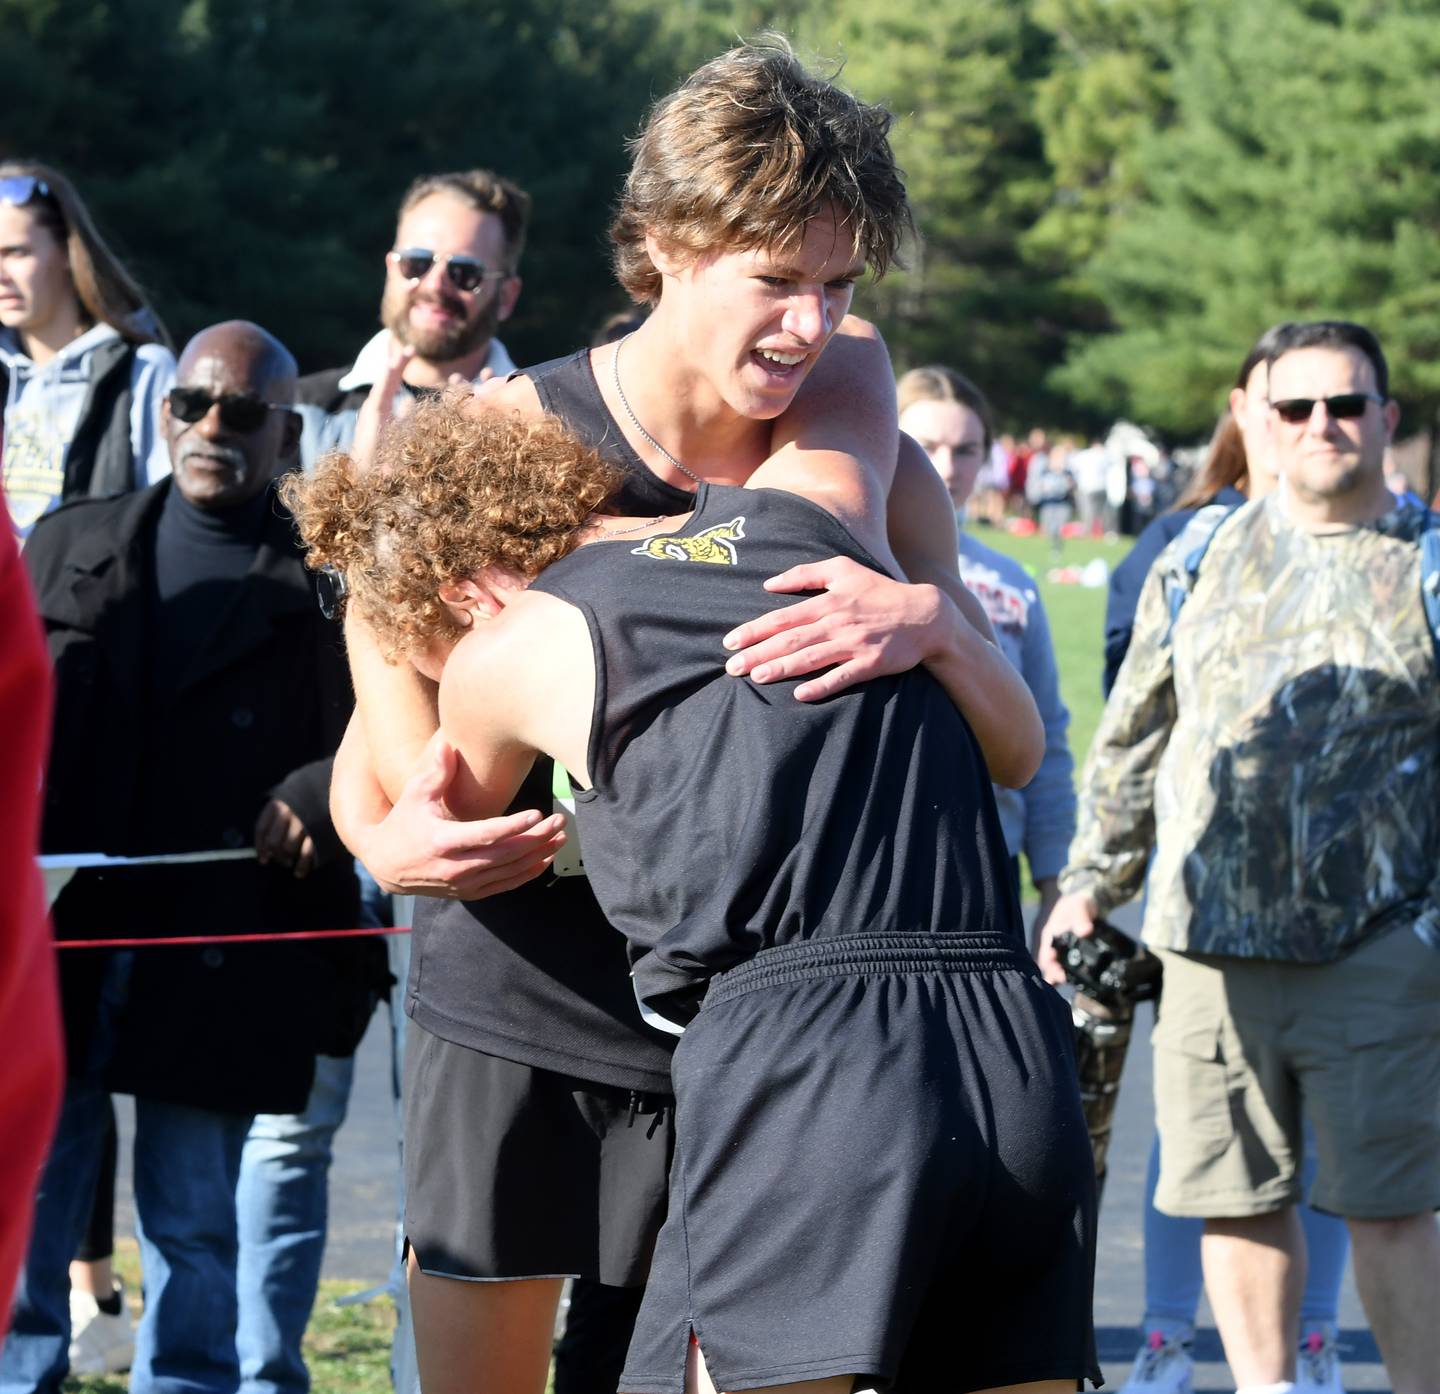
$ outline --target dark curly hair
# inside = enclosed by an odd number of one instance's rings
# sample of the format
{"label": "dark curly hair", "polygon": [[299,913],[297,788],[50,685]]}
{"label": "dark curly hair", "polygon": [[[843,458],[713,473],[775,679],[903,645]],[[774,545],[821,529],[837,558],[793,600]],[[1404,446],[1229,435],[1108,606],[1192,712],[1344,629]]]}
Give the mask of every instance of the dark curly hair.
{"label": "dark curly hair", "polygon": [[373,467],[361,471],[344,453],[322,457],[313,475],[289,475],[280,486],[281,497],[293,513],[312,568],[332,567],[344,574],[349,597],[392,662],[427,645],[434,637],[457,636],[461,629],[437,593],[443,583],[462,580],[494,564],[530,579],[579,545],[583,528],[619,482],[618,472],[563,425],[552,418],[524,419],[479,408],[465,387],[422,403],[383,434]]}

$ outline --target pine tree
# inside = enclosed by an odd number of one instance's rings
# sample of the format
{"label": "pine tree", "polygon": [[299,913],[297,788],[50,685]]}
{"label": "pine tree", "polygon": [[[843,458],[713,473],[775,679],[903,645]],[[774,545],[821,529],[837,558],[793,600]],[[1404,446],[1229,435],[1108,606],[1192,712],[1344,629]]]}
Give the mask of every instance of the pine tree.
{"label": "pine tree", "polygon": [[930,362],[945,362],[969,374],[990,394],[1002,418],[1016,424],[1058,420],[1074,412],[1045,385],[1046,370],[1061,359],[1066,333],[1079,329],[1090,307],[1066,291],[1052,271],[1027,263],[1021,242],[1048,202],[1049,176],[1033,111],[1034,84],[1048,62],[1049,42],[1028,18],[1029,5],[1003,0],[936,0],[926,5],[844,0],[816,7],[799,27],[800,36],[813,49],[845,59],[840,80],[867,100],[882,101],[896,116],[891,139],[904,172],[921,235],[908,268],[857,294],[856,309],[880,323],[899,368]]}
{"label": "pine tree", "polygon": [[48,159],[69,173],[180,339],[218,318],[246,317],[270,327],[310,369],[346,361],[373,328],[399,197],[418,174],[482,165],[506,173],[535,195],[536,215],[524,268],[526,288],[505,339],[523,362],[572,348],[617,301],[603,233],[625,163],[624,142],[673,64],[643,11],[542,0],[410,0],[402,7],[374,0],[148,0],[94,6],[73,0],[0,0],[0,82],[8,96],[0,153]]}
{"label": "pine tree", "polygon": [[1132,205],[1116,209],[1087,275],[1103,296],[1119,332],[1082,345],[1055,380],[1079,398],[1113,410],[1127,410],[1172,432],[1201,433],[1212,419],[1237,362],[1261,329],[1280,319],[1342,317],[1364,322],[1379,334],[1393,362],[1393,387],[1414,420],[1433,421],[1440,396],[1440,122],[1435,73],[1440,70],[1440,4],[1433,0],[1276,0],[1271,5],[1215,4],[1194,11],[1175,50],[1170,79],[1174,120],[1135,143],[1140,189]]}

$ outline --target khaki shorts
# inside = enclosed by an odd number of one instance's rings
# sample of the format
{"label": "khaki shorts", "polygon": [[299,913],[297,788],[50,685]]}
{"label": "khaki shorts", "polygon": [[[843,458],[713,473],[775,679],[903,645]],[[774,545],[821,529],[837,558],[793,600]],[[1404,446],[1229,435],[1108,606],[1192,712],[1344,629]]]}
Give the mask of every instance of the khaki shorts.
{"label": "khaki shorts", "polygon": [[1164,965],[1164,993],[1154,1034],[1156,1111],[1162,1146],[1156,1207],[1172,1216],[1238,1218],[1270,1213],[1300,1200],[1301,1113],[1313,1124],[1320,1164],[1309,1203],[1331,1214],[1362,1219],[1396,1218],[1440,1208],[1440,954],[1403,926],[1376,937],[1344,960],[1319,966],[1158,951]]}

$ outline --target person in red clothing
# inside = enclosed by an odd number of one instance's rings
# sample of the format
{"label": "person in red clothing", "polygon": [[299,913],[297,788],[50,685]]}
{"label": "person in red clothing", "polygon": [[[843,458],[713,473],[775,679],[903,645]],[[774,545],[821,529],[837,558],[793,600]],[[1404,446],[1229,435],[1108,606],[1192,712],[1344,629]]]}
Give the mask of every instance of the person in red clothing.
{"label": "person in red clothing", "polygon": [[0,730],[7,732],[7,757],[0,765],[0,884],[7,888],[0,900],[0,1020],[6,1021],[10,1052],[0,1079],[0,1134],[7,1142],[0,1150],[0,1311],[8,1308],[29,1232],[32,1201],[59,1104],[62,1064],[55,972],[35,855],[38,845],[40,779],[45,760],[50,706],[50,680],[44,640],[5,504],[0,499]]}

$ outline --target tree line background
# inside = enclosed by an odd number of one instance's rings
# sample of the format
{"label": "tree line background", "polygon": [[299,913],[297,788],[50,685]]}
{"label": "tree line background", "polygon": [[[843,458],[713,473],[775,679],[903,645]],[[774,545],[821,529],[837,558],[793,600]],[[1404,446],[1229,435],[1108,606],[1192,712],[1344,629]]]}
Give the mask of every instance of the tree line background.
{"label": "tree line background", "polygon": [[0,0],[0,155],[41,157],[69,172],[179,339],[220,318],[244,315],[277,332],[308,370],[347,362],[374,326],[398,196],[416,173],[485,164],[517,179],[536,199],[521,305],[504,338],[521,363],[570,349],[623,300],[609,272],[605,228],[632,136],[652,99],[739,36],[777,28],[864,98],[887,103],[923,237],[906,270],[861,291],[857,308],[882,324],[899,367],[940,360],[966,370],[990,393],[1006,425],[1093,428],[1124,414],[1181,441],[1208,431],[1243,352],[1267,324],[1285,317],[1345,316],[1373,326],[1386,344],[1410,430],[1434,426],[1440,390],[1440,0],[726,0],[133,0]]}

